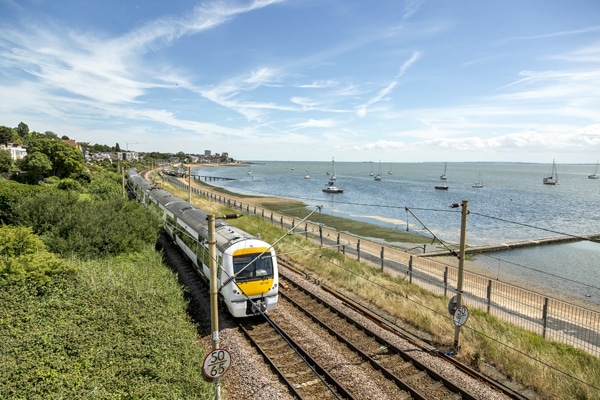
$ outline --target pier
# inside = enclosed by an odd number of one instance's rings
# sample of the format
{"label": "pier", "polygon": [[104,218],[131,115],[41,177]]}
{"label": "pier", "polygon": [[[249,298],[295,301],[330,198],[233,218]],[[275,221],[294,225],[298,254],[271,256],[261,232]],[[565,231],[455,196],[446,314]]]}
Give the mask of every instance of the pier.
{"label": "pier", "polygon": [[[594,241],[600,241],[600,234],[595,235],[573,236],[563,236],[533,240],[526,240],[507,243],[479,246],[468,246],[465,250],[465,254],[476,254],[505,251],[522,248],[549,245],[561,244],[577,242],[585,240]],[[421,255],[421,257],[430,257],[451,255],[451,252],[446,250],[439,251],[432,251]]]}
{"label": "pier", "polygon": [[236,180],[233,178],[223,177],[209,176],[195,175],[191,175],[194,180],[202,180],[206,182],[211,181],[223,181]]}

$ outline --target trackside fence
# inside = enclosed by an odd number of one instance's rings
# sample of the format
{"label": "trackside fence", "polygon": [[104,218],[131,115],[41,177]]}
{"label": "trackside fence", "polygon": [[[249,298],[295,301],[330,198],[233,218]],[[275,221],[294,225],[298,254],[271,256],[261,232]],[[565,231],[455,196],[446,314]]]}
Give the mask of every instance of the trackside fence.
{"label": "trackside fence", "polygon": [[[464,271],[462,302],[470,308],[477,308],[508,322],[537,334],[546,339],[571,345],[600,358],[600,313],[516,286],[473,273]],[[404,275],[408,281],[438,295],[453,297],[457,292],[458,268],[446,265],[431,258],[412,255],[405,251],[352,235],[335,231],[320,224],[311,222],[301,222],[294,218],[282,215],[260,207],[249,205],[222,195],[209,192],[193,186],[192,193],[260,218],[286,229],[294,229],[294,233],[318,242],[323,246],[334,247],[348,256],[373,264],[379,268]],[[189,190],[187,184],[173,177],[166,177],[176,186]]]}

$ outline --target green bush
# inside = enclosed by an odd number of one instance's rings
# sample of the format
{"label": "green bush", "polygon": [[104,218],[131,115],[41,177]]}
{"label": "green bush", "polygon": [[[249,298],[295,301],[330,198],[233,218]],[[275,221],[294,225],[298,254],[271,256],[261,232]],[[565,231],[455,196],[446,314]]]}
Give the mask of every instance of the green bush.
{"label": "green bush", "polygon": [[44,181],[43,180],[44,184],[51,186],[56,186],[61,182],[60,178],[59,178],[55,176],[52,176],[45,178]]}
{"label": "green bush", "polygon": [[33,186],[25,185],[11,181],[0,181],[0,223],[11,224],[15,224],[16,222],[15,209],[23,200],[27,198],[47,190],[49,188],[38,186]]}
{"label": "green bush", "polygon": [[17,224],[24,226],[31,226],[36,234],[40,235],[49,250],[68,258],[75,257],[86,259],[101,258],[106,256],[138,251],[147,243],[156,243],[161,224],[159,219],[137,202],[129,201],[120,196],[113,196],[96,199],[82,199],[77,192],[68,192],[54,189],[46,191],[21,199],[20,203],[14,207],[14,217]]}
{"label": "green bush", "polygon": [[0,399],[186,399],[207,400],[212,398],[211,384],[204,381],[200,372],[205,351],[199,344],[195,327],[186,313],[187,305],[176,279],[162,263],[161,256],[149,245],[141,253],[81,263],[73,278],[59,277],[48,284],[50,289],[41,295],[26,284],[14,283],[0,290],[1,319],[0,334],[2,341],[0,348]]}
{"label": "green bush", "polygon": [[47,251],[44,244],[33,232],[29,227],[0,226],[0,282],[3,286],[18,282],[26,282],[38,291],[44,290],[44,286],[50,283],[56,276],[72,274],[75,270],[73,265],[54,254]]}
{"label": "green bush", "polygon": [[57,186],[59,189],[64,190],[81,191],[82,187],[80,183],[76,180],[71,178],[67,178],[60,180],[60,181]]}

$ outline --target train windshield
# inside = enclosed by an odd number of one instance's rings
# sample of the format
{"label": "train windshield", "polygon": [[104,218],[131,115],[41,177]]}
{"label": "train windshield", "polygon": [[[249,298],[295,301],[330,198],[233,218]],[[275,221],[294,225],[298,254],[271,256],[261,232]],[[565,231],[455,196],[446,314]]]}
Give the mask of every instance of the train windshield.
{"label": "train windshield", "polygon": [[233,258],[234,273],[237,281],[245,281],[259,279],[265,279],[273,277],[273,265],[271,253],[268,252],[263,254],[258,253],[235,256]]}

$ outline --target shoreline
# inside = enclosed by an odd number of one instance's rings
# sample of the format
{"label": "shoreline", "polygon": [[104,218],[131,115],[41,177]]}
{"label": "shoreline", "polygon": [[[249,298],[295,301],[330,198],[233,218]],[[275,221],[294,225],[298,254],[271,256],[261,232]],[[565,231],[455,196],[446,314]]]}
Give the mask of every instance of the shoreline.
{"label": "shoreline", "polygon": [[[600,304],[590,300],[569,296],[568,294],[559,292],[550,288],[540,287],[525,280],[504,276],[499,277],[493,272],[467,257],[463,264],[466,271],[479,275],[492,280],[508,284],[542,295],[598,312]],[[307,207],[302,201],[267,195],[245,195],[215,186],[202,181],[196,181],[192,183],[212,193],[224,194],[238,201],[248,203],[252,205],[267,208],[271,205],[297,203]],[[441,247],[431,243],[431,238],[412,233],[405,233],[419,240],[413,243],[397,241],[392,242],[375,235],[360,235],[352,232],[352,234],[374,242],[402,249],[406,251],[418,243],[427,244],[426,253],[439,251]],[[239,163],[199,164],[185,164],[186,167],[196,168],[232,166],[232,167],[249,165],[249,162]],[[445,256],[441,255],[432,258],[453,267],[458,267],[458,258],[450,255]],[[394,232],[391,228],[382,228],[371,224],[363,223],[383,231],[387,230]],[[335,223],[330,221],[329,228],[341,231]],[[336,217],[344,220],[353,221],[346,218]],[[276,208],[272,211],[280,212]]]}

